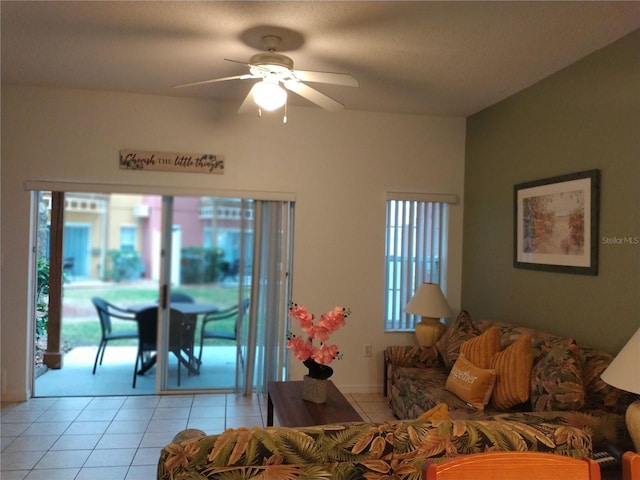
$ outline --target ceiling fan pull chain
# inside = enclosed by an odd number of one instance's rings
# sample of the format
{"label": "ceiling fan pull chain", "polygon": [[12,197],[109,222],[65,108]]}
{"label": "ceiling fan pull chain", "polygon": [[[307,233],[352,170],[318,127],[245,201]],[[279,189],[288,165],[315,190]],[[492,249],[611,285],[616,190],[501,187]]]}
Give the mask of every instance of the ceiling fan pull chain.
{"label": "ceiling fan pull chain", "polygon": [[288,100],[285,101],[284,109],[283,124],[286,124],[287,122],[287,112]]}

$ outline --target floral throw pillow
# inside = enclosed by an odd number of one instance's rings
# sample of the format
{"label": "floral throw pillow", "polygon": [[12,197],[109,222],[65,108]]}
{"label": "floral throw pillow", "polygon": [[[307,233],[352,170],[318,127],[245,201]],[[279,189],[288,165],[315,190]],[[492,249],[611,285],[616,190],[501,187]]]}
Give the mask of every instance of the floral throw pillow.
{"label": "floral throw pillow", "polygon": [[460,347],[462,343],[477,336],[477,332],[473,324],[470,316],[468,312],[463,310],[454,322],[446,331],[436,344],[437,349],[447,370],[451,370],[459,355]]}
{"label": "floral throw pillow", "polygon": [[582,378],[585,391],[585,410],[598,409],[605,405],[608,411],[624,414],[629,404],[636,400],[636,395],[616,388],[607,384],[600,378],[603,372],[614,358],[611,354],[597,350],[591,347],[586,347],[583,345],[581,349],[582,354],[583,366]]}
{"label": "floral throw pillow", "polygon": [[578,345],[575,340],[569,339],[551,348],[541,356],[532,369],[531,380],[531,403],[534,411],[543,411],[564,410],[573,411],[582,409],[585,404],[585,393],[582,378],[582,361]]}

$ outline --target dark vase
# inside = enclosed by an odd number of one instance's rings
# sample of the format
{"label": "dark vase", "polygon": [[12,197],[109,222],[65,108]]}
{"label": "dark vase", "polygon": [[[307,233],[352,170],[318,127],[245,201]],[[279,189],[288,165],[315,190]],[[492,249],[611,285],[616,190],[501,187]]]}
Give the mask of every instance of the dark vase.
{"label": "dark vase", "polygon": [[302,363],[308,368],[310,377],[316,379],[328,379],[333,373],[333,369],[327,365],[319,364],[314,359],[309,358]]}

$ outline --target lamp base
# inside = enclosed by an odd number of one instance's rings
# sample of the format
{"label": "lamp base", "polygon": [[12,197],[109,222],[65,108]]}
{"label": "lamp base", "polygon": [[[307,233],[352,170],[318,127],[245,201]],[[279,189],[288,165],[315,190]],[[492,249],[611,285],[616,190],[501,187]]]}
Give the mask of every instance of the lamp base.
{"label": "lamp base", "polygon": [[627,408],[625,417],[627,428],[634,445],[636,452],[640,453],[640,399],[628,405],[630,406]]}
{"label": "lamp base", "polygon": [[422,317],[422,319],[415,327],[415,333],[419,346],[433,346],[442,335],[446,329],[445,325],[440,322],[439,319],[426,317]]}

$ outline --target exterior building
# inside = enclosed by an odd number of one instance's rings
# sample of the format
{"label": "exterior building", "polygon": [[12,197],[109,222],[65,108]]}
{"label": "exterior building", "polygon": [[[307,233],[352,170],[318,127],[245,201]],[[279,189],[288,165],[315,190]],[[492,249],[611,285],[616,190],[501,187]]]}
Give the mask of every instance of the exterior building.
{"label": "exterior building", "polygon": [[[113,194],[76,192],[65,194],[64,217],[64,269],[67,281],[86,280],[114,281],[144,279],[159,281],[160,244],[162,227],[162,197],[153,195]],[[241,231],[243,219],[250,222],[252,218],[251,206],[243,205],[241,199],[208,197],[175,197],[173,201],[172,256],[175,260],[172,265],[172,283],[205,283],[236,276],[241,253]],[[45,232],[39,239],[39,250],[47,258],[52,202],[51,192],[43,192],[41,196],[42,210],[47,212],[40,221],[46,223],[39,229]],[[208,274],[204,271],[208,265],[211,270]]]}

